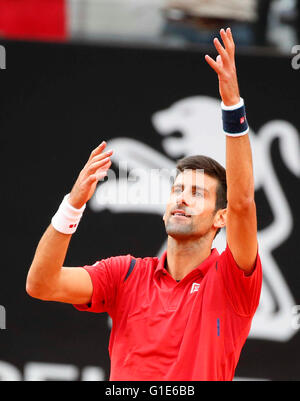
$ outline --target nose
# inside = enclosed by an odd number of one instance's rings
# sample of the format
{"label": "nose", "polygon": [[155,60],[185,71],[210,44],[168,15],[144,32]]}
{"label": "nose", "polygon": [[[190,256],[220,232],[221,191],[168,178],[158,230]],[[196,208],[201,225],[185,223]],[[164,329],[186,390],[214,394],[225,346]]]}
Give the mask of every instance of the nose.
{"label": "nose", "polygon": [[178,206],[182,205],[186,205],[187,207],[188,203],[187,198],[188,198],[186,193],[187,192],[183,191],[176,197],[176,203]]}

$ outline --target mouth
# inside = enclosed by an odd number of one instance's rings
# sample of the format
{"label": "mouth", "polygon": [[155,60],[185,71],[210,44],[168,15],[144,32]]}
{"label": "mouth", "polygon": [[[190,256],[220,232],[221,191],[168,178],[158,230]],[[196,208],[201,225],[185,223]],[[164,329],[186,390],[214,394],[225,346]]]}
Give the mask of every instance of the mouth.
{"label": "mouth", "polygon": [[188,214],[184,211],[180,209],[178,209],[174,210],[171,214],[173,216],[180,219],[186,219],[191,217],[192,216]]}

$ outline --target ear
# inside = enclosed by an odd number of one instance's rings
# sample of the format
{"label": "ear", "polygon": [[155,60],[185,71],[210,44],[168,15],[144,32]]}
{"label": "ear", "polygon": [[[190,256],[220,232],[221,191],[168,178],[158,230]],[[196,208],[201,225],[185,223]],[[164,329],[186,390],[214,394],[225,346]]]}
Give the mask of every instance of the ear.
{"label": "ear", "polygon": [[227,216],[227,208],[218,210],[215,216],[214,221],[214,227],[218,229],[218,228],[222,228],[226,226]]}

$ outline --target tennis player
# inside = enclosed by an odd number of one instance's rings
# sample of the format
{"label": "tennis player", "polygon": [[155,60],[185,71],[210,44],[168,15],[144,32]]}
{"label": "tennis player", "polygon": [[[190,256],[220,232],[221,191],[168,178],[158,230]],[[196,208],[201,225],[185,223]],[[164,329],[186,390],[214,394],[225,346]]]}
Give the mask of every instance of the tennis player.
{"label": "tennis player", "polygon": [[[223,44],[216,37],[214,44],[218,52],[216,61],[206,54],[206,61],[218,75],[224,131],[226,138],[226,170],[217,162],[205,156],[192,156],[180,160],[177,166],[178,174],[175,179],[163,219],[168,237],[167,248],[160,260],[156,257],[136,258],[131,255],[116,256],[100,260],[92,266],[76,267],[62,267],[70,240],[77,227],[87,202],[92,197],[98,181],[104,177],[111,165],[112,151],[106,151],[106,142],[102,143],[94,150],[70,192],[64,199],[39,243],[28,275],[26,288],[29,295],[42,300],[55,301],[73,304],[79,311],[106,312],[111,316],[113,323],[109,346],[111,362],[110,380],[166,380],[171,381],[232,380],[242,348],[248,336],[254,314],[258,306],[262,282],[262,271],[257,242],[257,226],[252,159],[244,101],[240,96],[235,65],[235,45],[230,28],[220,31]],[[225,251],[220,254],[212,247],[212,243],[219,230],[226,226],[227,243]],[[108,233],[100,230],[104,241]]]}

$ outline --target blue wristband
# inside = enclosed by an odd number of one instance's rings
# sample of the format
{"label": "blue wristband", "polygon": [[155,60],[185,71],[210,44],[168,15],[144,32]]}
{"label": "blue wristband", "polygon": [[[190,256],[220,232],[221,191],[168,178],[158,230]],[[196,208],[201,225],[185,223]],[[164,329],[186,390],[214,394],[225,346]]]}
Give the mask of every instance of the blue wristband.
{"label": "blue wristband", "polygon": [[222,110],[223,130],[226,135],[236,137],[245,135],[249,133],[249,128],[246,116],[246,112],[244,102],[242,97],[240,101],[236,106],[225,106],[223,102],[221,106]]}

